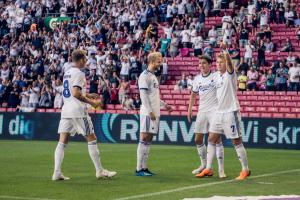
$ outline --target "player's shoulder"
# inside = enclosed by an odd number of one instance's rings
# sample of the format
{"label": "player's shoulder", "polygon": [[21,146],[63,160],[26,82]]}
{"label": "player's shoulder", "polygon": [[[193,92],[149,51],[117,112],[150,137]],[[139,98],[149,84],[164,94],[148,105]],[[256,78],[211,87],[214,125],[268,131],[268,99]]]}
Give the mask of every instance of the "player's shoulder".
{"label": "player's shoulder", "polygon": [[145,78],[151,77],[153,74],[153,73],[147,70],[145,70],[141,73],[140,77]]}

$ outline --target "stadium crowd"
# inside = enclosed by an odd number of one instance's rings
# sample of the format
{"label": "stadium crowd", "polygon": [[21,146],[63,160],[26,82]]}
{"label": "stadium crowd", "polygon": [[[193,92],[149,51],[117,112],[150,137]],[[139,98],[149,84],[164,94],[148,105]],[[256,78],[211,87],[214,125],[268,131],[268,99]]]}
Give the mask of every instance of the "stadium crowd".
{"label": "stadium crowd", "polygon": [[[0,2],[0,65],[1,69],[0,86],[0,105],[29,111],[38,108],[62,108],[62,95],[64,87],[62,80],[63,73],[72,67],[70,55],[73,49],[83,49],[87,51],[88,61],[85,73],[88,78],[90,87],[88,92],[100,94],[104,104],[122,104],[124,109],[139,109],[141,103],[138,95],[133,95],[129,92],[130,84],[134,84],[139,75],[147,66],[147,54],[151,51],[159,51],[166,57],[207,55],[213,58],[219,42],[222,41],[228,45],[233,63],[239,74],[239,90],[258,90],[299,91],[300,65],[300,58],[295,52],[291,41],[287,38],[284,46],[279,49],[276,43],[272,43],[272,32],[271,23],[284,24],[288,27],[296,27],[295,35],[300,39],[300,13],[297,13],[298,5],[292,0],[257,0],[253,1],[205,0],[183,0],[165,1],[113,0],[109,1],[99,0],[59,0],[5,0]],[[266,61],[266,54],[277,51],[289,52],[287,58],[270,63]],[[181,80],[176,84],[175,89],[188,89],[193,79],[193,74],[183,74]],[[64,21],[58,24],[52,29],[45,24],[44,17],[71,17],[70,21]],[[223,16],[220,27],[213,26],[209,31],[205,26],[207,16]],[[167,58],[157,74],[162,84],[168,82],[168,71]],[[251,39],[250,35],[255,35],[255,39]],[[253,56],[256,51],[258,56]]]}

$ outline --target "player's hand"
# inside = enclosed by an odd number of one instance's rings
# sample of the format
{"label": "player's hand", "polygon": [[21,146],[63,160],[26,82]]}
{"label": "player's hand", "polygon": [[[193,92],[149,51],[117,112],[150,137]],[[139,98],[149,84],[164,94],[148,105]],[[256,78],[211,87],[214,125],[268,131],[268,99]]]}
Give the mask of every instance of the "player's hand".
{"label": "player's hand", "polygon": [[149,115],[151,120],[154,121],[156,120],[156,117],[153,112],[150,112]]}
{"label": "player's hand", "polygon": [[92,107],[97,108],[101,107],[102,106],[102,102],[99,100],[92,100],[91,105]]}
{"label": "player's hand", "polygon": [[90,95],[89,93],[90,98],[95,99],[99,99],[101,97],[99,95],[95,93],[91,93]]}
{"label": "player's hand", "polygon": [[170,105],[166,105],[165,107],[167,111],[171,112],[173,110],[171,106]]}
{"label": "player's hand", "polygon": [[192,115],[192,111],[189,111],[187,115],[188,121],[190,123],[191,123],[193,116]]}

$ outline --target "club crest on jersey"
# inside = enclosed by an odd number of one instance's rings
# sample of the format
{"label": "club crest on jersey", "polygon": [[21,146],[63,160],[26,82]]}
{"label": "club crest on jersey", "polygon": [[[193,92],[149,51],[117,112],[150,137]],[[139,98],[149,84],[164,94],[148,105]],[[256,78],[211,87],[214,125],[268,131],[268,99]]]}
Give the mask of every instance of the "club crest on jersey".
{"label": "club crest on jersey", "polygon": [[155,82],[154,81],[153,87],[155,88],[159,88],[159,84]]}

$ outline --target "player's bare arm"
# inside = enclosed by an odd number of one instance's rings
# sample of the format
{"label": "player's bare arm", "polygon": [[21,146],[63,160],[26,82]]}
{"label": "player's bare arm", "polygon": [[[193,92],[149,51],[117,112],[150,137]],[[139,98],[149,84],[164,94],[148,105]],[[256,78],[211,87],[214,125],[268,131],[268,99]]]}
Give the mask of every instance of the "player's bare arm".
{"label": "player's bare arm", "polygon": [[172,111],[172,107],[165,102],[161,100],[160,101],[160,106],[170,112]]}
{"label": "player's bare arm", "polygon": [[192,120],[192,116],[193,112],[192,114],[192,109],[195,103],[196,96],[197,94],[193,92],[191,92],[190,98],[189,100],[188,113],[187,115],[188,121],[190,124]]}
{"label": "player's bare arm", "polygon": [[226,65],[226,69],[230,74],[234,72],[235,71],[232,62],[230,55],[228,51],[227,45],[223,43],[222,42],[220,46],[223,51],[224,58],[225,58]]}
{"label": "player's bare arm", "polygon": [[80,88],[78,87],[73,87],[72,90],[72,94],[77,100],[78,98],[78,100],[91,105],[92,106],[96,108],[97,107],[101,106],[101,102],[96,100],[94,100],[88,97],[83,95]]}

